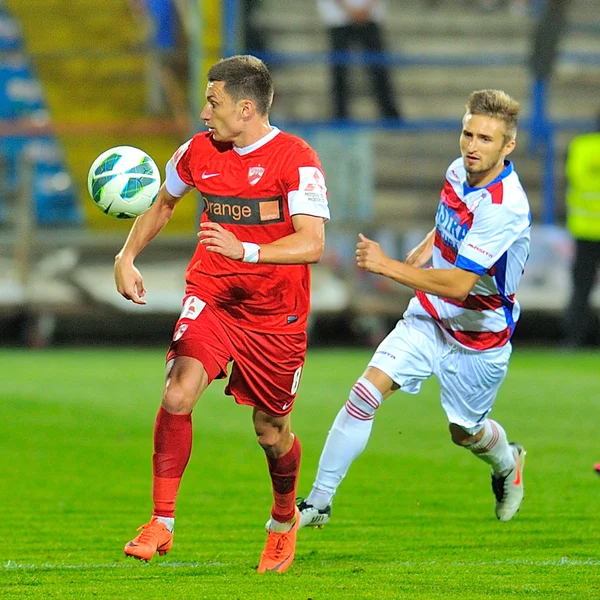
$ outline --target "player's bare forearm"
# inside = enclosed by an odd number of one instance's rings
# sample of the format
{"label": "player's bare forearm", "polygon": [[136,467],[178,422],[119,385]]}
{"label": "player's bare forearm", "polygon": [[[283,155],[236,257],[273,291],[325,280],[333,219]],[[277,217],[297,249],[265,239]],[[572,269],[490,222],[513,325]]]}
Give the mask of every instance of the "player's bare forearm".
{"label": "player's bare forearm", "polygon": [[321,260],[324,249],[324,235],[320,236],[297,232],[268,244],[261,245],[260,250],[260,263],[275,264],[310,264],[317,263]]}
{"label": "player's bare forearm", "polygon": [[447,269],[422,269],[394,260],[390,258],[381,274],[413,289],[458,301],[463,301],[468,295],[478,277],[471,273],[473,281],[470,285],[471,277],[464,279],[459,276],[458,272],[468,273],[457,268]]}
{"label": "player's bare forearm", "polygon": [[172,215],[178,199],[170,195],[163,185],[154,204],[142,215],[136,219],[130,231],[126,241],[123,247],[114,259],[117,261],[133,261],[142,249],[160,232],[170,219]]}
{"label": "player's bare forearm", "polygon": [[[258,260],[248,261],[270,264],[307,264],[319,262],[322,256],[324,248],[324,223],[322,218],[305,215],[295,215],[292,219],[295,229],[294,233],[267,244],[259,244],[256,256]],[[201,223],[201,229],[198,235],[201,244],[205,246],[208,252],[215,252],[233,260],[241,261],[245,259],[245,249],[243,243],[250,240],[239,240],[234,234],[215,222],[208,221]],[[251,246],[257,246],[251,242]]]}
{"label": "player's bare forearm", "polygon": [[421,267],[427,263],[432,257],[435,235],[435,226],[419,244],[408,253],[406,259],[406,263],[415,267]]}
{"label": "player's bare forearm", "polygon": [[134,264],[134,259],[139,253],[160,231],[171,217],[174,207],[178,200],[169,194],[163,185],[153,206],[136,220],[131,229],[125,244],[115,258],[114,272],[115,284],[118,292],[125,298],[136,304],[146,304],[144,297],[146,293],[142,275]]}
{"label": "player's bare forearm", "polygon": [[477,274],[457,268],[447,269],[421,269],[405,263],[392,259],[385,254],[378,243],[359,234],[360,241],[357,245],[356,254],[357,265],[365,270],[385,276],[411,288],[453,300],[461,301],[465,299],[479,278]]}
{"label": "player's bare forearm", "polygon": [[293,215],[292,220],[295,232],[268,244],[261,245],[260,252],[260,262],[270,264],[307,264],[318,263],[322,257],[325,243],[324,222],[323,218],[307,215]]}

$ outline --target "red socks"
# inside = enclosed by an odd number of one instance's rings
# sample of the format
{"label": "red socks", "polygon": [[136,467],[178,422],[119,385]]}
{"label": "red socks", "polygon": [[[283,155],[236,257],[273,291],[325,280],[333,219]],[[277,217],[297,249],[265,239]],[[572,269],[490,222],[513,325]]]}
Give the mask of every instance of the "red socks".
{"label": "red socks", "polygon": [[292,521],[294,517],[295,509],[296,489],[301,457],[301,446],[297,437],[295,437],[290,452],[277,459],[273,459],[267,456],[267,460],[273,488],[274,503],[271,514],[272,518],[281,523],[286,523]]}
{"label": "red socks", "polygon": [[176,497],[183,473],[190,458],[192,445],[192,423],[191,414],[180,415],[172,414],[161,407],[156,418],[154,433],[153,475],[153,487],[154,515],[173,518],[174,514]]}
{"label": "red socks", "polygon": [[[153,496],[154,506],[153,515],[174,518],[175,503],[181,479],[190,457],[192,446],[192,423],[191,414],[181,415],[171,414],[161,407],[156,418],[154,433],[153,476]],[[296,489],[301,457],[301,444],[296,436],[288,453],[277,459],[266,457],[272,482],[274,502],[271,514],[272,518],[281,523],[291,522],[294,518]]]}

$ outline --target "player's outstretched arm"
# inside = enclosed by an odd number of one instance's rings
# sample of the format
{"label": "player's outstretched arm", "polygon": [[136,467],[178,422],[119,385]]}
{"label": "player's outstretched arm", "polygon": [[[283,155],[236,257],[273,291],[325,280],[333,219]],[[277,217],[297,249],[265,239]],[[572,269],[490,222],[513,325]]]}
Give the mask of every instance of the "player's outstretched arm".
{"label": "player's outstretched arm", "polygon": [[407,253],[406,264],[419,268],[425,265],[432,257],[435,234],[435,226],[418,245]]}
{"label": "player's outstretched arm", "polygon": [[[221,254],[233,260],[246,260],[246,262],[257,262],[269,264],[306,264],[319,262],[322,256],[324,248],[324,220],[320,217],[305,215],[293,215],[292,220],[295,232],[268,244],[255,245],[245,240],[238,240],[235,235],[218,224],[210,221],[201,224],[201,229],[198,235],[201,244],[205,246],[207,251]],[[248,261],[245,252],[249,246],[255,246],[256,260]]]}
{"label": "player's outstretched arm", "polygon": [[356,248],[356,261],[358,266],[371,272],[383,275],[411,288],[456,301],[463,301],[467,296],[479,278],[478,274],[455,267],[451,269],[421,269],[393,259],[387,256],[378,243],[365,237],[363,234],[359,234],[359,241]]}
{"label": "player's outstretched arm", "polygon": [[162,229],[171,218],[174,208],[179,199],[171,195],[163,185],[160,190],[157,198],[151,208],[135,220],[123,247],[115,257],[114,274],[117,291],[124,297],[137,304],[147,304],[143,298],[146,292],[141,274],[133,263],[139,253]]}

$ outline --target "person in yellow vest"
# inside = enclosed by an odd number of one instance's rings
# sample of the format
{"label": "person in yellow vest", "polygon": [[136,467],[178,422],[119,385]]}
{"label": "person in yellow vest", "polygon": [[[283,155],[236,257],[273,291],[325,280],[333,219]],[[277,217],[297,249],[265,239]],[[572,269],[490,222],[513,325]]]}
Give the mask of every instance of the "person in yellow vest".
{"label": "person in yellow vest", "polygon": [[566,164],[567,190],[566,200],[567,214],[567,227],[575,241],[575,255],[572,267],[572,292],[566,315],[565,322],[567,330],[566,343],[569,348],[582,348],[589,339],[593,324],[597,325],[597,320],[593,318],[590,303],[590,296],[596,280],[598,266],[600,265],[600,113],[595,132],[580,135],[574,138],[569,145]]}

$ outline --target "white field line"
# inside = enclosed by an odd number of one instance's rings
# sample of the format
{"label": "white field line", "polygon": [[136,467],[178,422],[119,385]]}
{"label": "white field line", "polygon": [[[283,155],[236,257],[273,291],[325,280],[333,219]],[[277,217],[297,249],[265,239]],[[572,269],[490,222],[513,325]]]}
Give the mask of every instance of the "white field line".
{"label": "white field line", "polygon": [[[546,560],[528,560],[512,559],[493,561],[453,561],[449,562],[431,561],[418,562],[412,561],[401,562],[396,564],[408,567],[413,567],[438,565],[442,567],[472,567],[495,566],[530,566],[539,567],[548,566],[555,567],[600,566],[600,559],[571,559],[567,557],[562,557],[558,559]],[[64,564],[44,563],[38,564],[22,563],[9,560],[0,566],[0,571],[23,570],[73,570],[106,569],[150,568],[150,565],[145,565],[138,562],[93,564]],[[175,568],[224,567],[227,563],[215,562],[161,562],[152,564],[152,568]]]}

